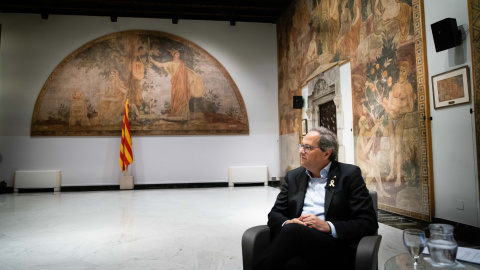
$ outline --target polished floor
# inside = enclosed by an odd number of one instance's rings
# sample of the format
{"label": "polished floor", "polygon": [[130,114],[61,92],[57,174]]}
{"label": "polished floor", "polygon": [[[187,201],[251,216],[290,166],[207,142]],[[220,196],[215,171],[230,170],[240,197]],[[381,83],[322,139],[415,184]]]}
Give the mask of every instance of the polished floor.
{"label": "polished floor", "polygon": [[[241,248],[241,236],[247,228],[267,222],[267,214],[272,206],[279,191],[277,187],[250,187],[181,189],[154,189],[150,190],[40,193],[0,194],[0,270],[19,269],[73,269],[77,270],[90,269],[210,269],[227,270],[242,269]],[[379,255],[379,269],[383,269],[386,260],[395,255],[405,252],[402,242],[402,230],[380,223],[379,234],[383,235]]]}

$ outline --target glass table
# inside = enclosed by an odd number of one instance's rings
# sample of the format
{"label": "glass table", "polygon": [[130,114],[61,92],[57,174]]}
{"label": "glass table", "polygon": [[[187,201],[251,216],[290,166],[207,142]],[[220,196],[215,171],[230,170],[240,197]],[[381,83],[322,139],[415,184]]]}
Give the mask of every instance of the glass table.
{"label": "glass table", "polygon": [[[423,269],[455,270],[458,269],[467,270],[471,270],[480,269],[480,265],[466,262],[462,261],[458,261],[456,265],[452,266],[433,266],[430,259],[429,255],[422,254],[419,259],[419,264],[426,266]],[[385,264],[385,270],[395,270],[414,269],[407,267],[407,263],[413,262],[413,258],[407,253],[402,253],[404,254],[397,255],[387,260]]]}

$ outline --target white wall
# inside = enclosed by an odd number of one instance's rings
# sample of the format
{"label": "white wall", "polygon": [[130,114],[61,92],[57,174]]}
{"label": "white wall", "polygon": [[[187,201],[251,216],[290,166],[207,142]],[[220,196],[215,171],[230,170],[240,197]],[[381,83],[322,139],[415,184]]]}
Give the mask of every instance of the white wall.
{"label": "white wall", "polygon": [[342,99],[343,119],[343,144],[345,148],[345,163],[355,164],[354,153],[354,145],[353,122],[353,113],[352,96],[351,73],[351,66],[350,61],[340,66],[340,86]]}
{"label": "white wall", "polygon": [[133,136],[134,162],[129,170],[134,175],[136,184],[169,183],[223,182],[228,181],[228,166],[268,165],[269,177],[279,176],[278,115],[276,48],[276,26],[272,24],[238,23],[233,27],[227,22],[192,21],[182,20],[175,26],[170,20],[152,19],[118,18],[118,22],[112,23],[108,17],[60,16],[50,15],[48,20],[42,20],[39,15],[0,13],[0,22],[2,26],[0,52],[0,154],[4,156],[0,166],[0,181],[4,180],[12,187],[14,170],[28,170],[57,169],[63,171],[62,186],[101,185],[118,185],[120,170],[118,163],[120,136],[116,137],[30,137],[30,123],[36,99],[48,76],[63,59],[79,47],[98,37],[123,30],[155,30],[174,34],[197,44],[216,58],[227,70],[237,85],[246,105],[250,127],[250,135],[194,136]]}
{"label": "white wall", "polygon": [[[445,18],[456,18],[458,26],[463,26],[466,31],[469,27],[467,0],[425,0],[424,4],[426,28],[426,35],[429,79],[431,114],[433,119],[431,123],[432,134],[433,168],[435,207],[435,217],[479,227],[479,207],[478,180],[476,164],[476,152],[474,126],[474,115],[469,113],[473,105],[473,101],[469,104],[460,105],[441,109],[434,109],[432,92],[431,77],[444,72],[463,66],[468,65],[471,72],[471,59],[470,36],[458,47],[436,53],[430,25]],[[458,209],[462,203],[464,210]]]}

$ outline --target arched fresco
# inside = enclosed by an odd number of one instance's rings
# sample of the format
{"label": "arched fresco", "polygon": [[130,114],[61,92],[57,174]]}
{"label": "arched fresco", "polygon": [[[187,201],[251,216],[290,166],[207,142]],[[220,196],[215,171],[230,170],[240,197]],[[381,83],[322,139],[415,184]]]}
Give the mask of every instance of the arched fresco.
{"label": "arched fresco", "polygon": [[121,134],[122,114],[126,99],[130,100],[130,125],[133,134],[140,135],[229,134],[249,134],[249,128],[247,114],[243,99],[236,85],[226,70],[214,57],[194,43],[174,35],[156,31],[141,31],[137,30],[113,33],[91,41],[73,52],[58,65],[46,81],[36,101],[31,126],[31,135],[49,136],[82,135],[100,136]]}

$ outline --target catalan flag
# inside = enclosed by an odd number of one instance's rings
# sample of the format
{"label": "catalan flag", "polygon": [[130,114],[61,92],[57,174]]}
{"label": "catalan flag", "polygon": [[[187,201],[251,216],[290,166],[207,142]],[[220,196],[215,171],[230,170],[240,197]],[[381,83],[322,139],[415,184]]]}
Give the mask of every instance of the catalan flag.
{"label": "catalan flag", "polygon": [[[132,142],[130,129],[129,122],[129,107],[128,100],[127,98],[125,105],[124,115],[123,117],[122,134],[121,141],[120,154],[119,163],[122,170],[122,173],[127,167],[127,166],[133,162],[132,147]],[[127,172],[128,174],[128,169]]]}

